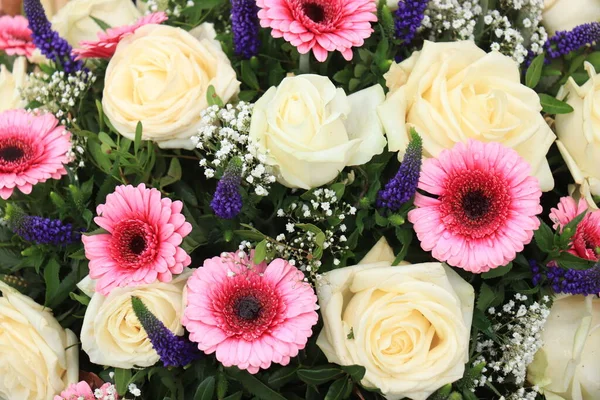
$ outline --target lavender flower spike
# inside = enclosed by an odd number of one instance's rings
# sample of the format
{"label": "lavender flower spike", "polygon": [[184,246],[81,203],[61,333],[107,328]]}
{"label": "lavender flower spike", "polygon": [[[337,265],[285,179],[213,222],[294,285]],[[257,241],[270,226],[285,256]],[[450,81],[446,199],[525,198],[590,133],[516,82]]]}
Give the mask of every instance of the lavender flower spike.
{"label": "lavender flower spike", "polygon": [[214,212],[219,218],[226,219],[232,219],[236,217],[242,209],[243,203],[242,197],[240,192],[241,172],[242,161],[237,157],[230,161],[222,177],[217,186],[211,205]]}
{"label": "lavender flower spike", "polygon": [[585,46],[591,46],[596,44],[600,39],[600,22],[594,22],[592,23],[582,24],[569,31],[559,31],[546,42],[544,47],[549,59],[555,59],[568,54]]}
{"label": "lavender flower spike", "polygon": [[66,73],[72,73],[82,69],[83,65],[81,61],[76,61],[71,54],[72,48],[65,39],[61,38],[57,32],[53,30],[51,24],[47,18],[43,7],[40,0],[24,0],[24,10],[29,22],[29,28],[31,29],[33,41],[36,47],[50,60],[54,61],[57,65],[61,66]]}
{"label": "lavender flower spike", "polygon": [[378,193],[377,207],[382,208],[386,208],[393,212],[398,211],[403,204],[407,202],[415,195],[420,175],[422,156],[422,139],[414,129],[411,132],[411,141],[408,146],[402,163],[396,175],[386,184],[385,188]]}
{"label": "lavender flower spike", "polygon": [[414,38],[418,29],[421,25],[429,0],[400,0],[398,3],[398,8],[395,13],[396,17],[395,28],[397,38],[402,40],[404,45],[410,44]]}
{"label": "lavender flower spike", "polygon": [[246,59],[248,59],[258,54],[260,43],[258,36],[260,26],[258,16],[258,8],[256,4],[256,0],[231,0],[232,11],[231,12],[233,39],[235,47],[235,53]]}
{"label": "lavender flower spike", "polygon": [[194,360],[198,358],[200,354],[195,344],[183,337],[176,335],[167,328],[145,305],[139,297],[132,296],[131,299],[134,312],[146,332],[153,347],[157,352],[165,367],[173,366],[174,367],[186,366]]}
{"label": "lavender flower spike", "polygon": [[81,234],[75,231],[70,223],[65,223],[59,220],[27,215],[20,209],[8,204],[6,212],[6,220],[9,226],[15,234],[30,242],[41,245],[45,245],[64,246],[81,240]]}

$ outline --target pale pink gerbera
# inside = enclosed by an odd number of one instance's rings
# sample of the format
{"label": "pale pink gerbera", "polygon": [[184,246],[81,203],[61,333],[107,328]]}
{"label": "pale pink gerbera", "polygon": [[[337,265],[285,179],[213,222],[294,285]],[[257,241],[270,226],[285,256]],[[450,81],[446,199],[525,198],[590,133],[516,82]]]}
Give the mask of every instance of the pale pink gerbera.
{"label": "pale pink gerbera", "polygon": [[257,4],[261,9],[258,14],[261,26],[272,28],[272,36],[277,38],[282,37],[296,47],[301,54],[305,54],[312,50],[317,60],[322,62],[326,60],[328,53],[336,50],[342,53],[346,60],[351,60],[353,56],[352,47],[359,47],[364,44],[364,40],[372,34],[371,22],[377,21],[375,0],[257,0]]}
{"label": "pale pink gerbera", "polygon": [[109,232],[82,237],[86,256],[89,260],[90,278],[97,279],[96,290],[106,296],[114,287],[133,286],[152,283],[156,281],[168,282],[172,279],[172,275],[181,273],[184,267],[190,264],[191,259],[180,246],[184,237],[190,233],[192,228],[181,213],[183,202],[162,198],[158,189],[147,189],[143,183],[136,187],[130,185],[117,187],[114,193],[108,195],[105,203],[97,207],[98,216],[93,220],[102,228]]}
{"label": "pale pink gerbera", "polygon": [[[600,247],[600,211],[588,212],[579,223],[573,236],[571,246],[569,252],[581,258],[596,261],[600,260],[600,256],[598,250]],[[553,228],[561,230],[577,216],[588,211],[588,207],[587,203],[583,198],[578,201],[571,197],[562,197],[556,208],[552,208],[550,214],[550,218],[554,223]]]}
{"label": "pale pink gerbera", "polygon": [[58,126],[58,120],[51,114],[36,115],[30,114],[23,110],[8,110],[0,113],[0,198],[7,200],[17,187],[24,194],[31,193],[33,185],[51,179],[58,179],[67,172],[64,166],[70,161],[67,155],[71,147],[70,135],[63,126]]}
{"label": "pale pink gerbera", "polygon": [[166,13],[161,11],[142,17],[133,24],[107,29],[106,32],[100,32],[97,34],[98,40],[94,41],[82,41],[78,44],[82,47],[75,49],[71,52],[76,56],[76,60],[88,58],[109,58],[113,56],[116,50],[118,43],[126,36],[133,33],[142,26],[150,24],[160,24],[168,19]]}
{"label": "pale pink gerbera", "polygon": [[76,384],[71,384],[64,390],[59,395],[55,395],[53,400],[96,400],[99,398],[103,399],[109,397],[118,400],[119,398],[118,394],[114,385],[106,383],[97,390],[103,395],[100,397],[96,397],[89,384],[85,381],[81,381]]}
{"label": "pale pink gerbera", "polygon": [[32,39],[32,32],[28,26],[28,20],[22,16],[18,15],[16,16],[4,16],[0,17],[0,50],[5,51],[8,55],[31,56],[35,48]]}
{"label": "pale pink gerbera", "polygon": [[229,253],[205,261],[203,267],[196,270],[188,280],[186,306],[182,322],[190,333],[190,339],[198,344],[198,348],[208,354],[216,352],[216,357],[225,367],[234,366],[255,373],[262,369],[269,368],[272,362],[285,365],[303,349],[312,333],[312,326],[318,321],[316,296],[310,285],[303,281],[304,276],[298,269],[282,259],[276,259],[268,265],[264,262],[258,265],[253,264],[248,258]]}
{"label": "pale pink gerbera", "polygon": [[530,166],[513,150],[496,143],[486,143],[470,140],[467,144],[459,143],[451,150],[444,150],[437,159],[433,158],[424,161],[418,188],[430,193],[433,197],[417,194],[415,198],[416,209],[409,212],[408,219],[412,222],[423,249],[431,252],[434,258],[475,273],[480,273],[508,263],[531,241],[534,232],[539,226],[539,219],[535,216],[543,211],[540,205],[541,190],[538,180],[530,175]]}

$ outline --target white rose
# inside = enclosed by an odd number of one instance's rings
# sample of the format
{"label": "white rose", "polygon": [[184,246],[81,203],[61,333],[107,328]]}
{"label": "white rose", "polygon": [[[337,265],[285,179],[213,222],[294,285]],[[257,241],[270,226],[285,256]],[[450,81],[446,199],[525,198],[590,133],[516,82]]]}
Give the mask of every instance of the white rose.
{"label": "white rose", "polygon": [[131,0],[71,0],[63,6],[58,11],[51,19],[52,27],[65,39],[74,47],[78,47],[81,41],[93,41],[97,40],[97,33],[103,30],[91,17],[101,20],[112,27],[116,27],[133,23],[141,16],[141,14]]}
{"label": "white rose", "polygon": [[423,400],[444,385],[462,378],[465,364],[468,360],[469,337],[474,303],[474,289],[450,268],[440,263],[427,263],[392,267],[393,255],[386,242],[380,242],[366,257],[369,263],[334,270],[323,275],[316,288],[322,313],[324,326],[317,340],[317,344],[325,354],[330,362],[342,365],[363,365],[366,371],[362,384],[368,387],[378,388],[388,400],[395,400],[407,397],[414,400]]}
{"label": "white rose", "polygon": [[5,65],[0,65],[0,112],[12,109],[24,108],[26,106],[26,102],[21,97],[20,92],[26,82],[27,74],[27,61],[25,57],[17,57],[13,64],[12,73],[8,71]]}
{"label": "white rose", "polygon": [[384,91],[379,84],[347,96],[343,90],[338,88],[326,77],[315,75],[301,75],[286,78],[276,87],[271,87],[254,105],[250,134],[263,152],[268,152],[268,163],[277,167],[279,174],[279,182],[288,187],[308,189],[320,186],[332,180],[347,166],[366,164],[374,155],[382,153],[386,143],[382,127],[376,112],[376,107],[384,101]]}
{"label": "white rose", "polygon": [[543,331],[542,338],[544,345],[536,354],[533,362],[528,368],[528,378],[529,382],[540,387],[547,400],[600,400],[600,299],[595,296],[579,296],[562,295],[555,299]]}
{"label": "white rose", "polygon": [[88,354],[91,362],[100,365],[129,369],[135,366],[142,367],[148,367],[154,365],[159,360],[159,356],[153,347],[146,333],[135,315],[131,302],[131,296],[138,296],[151,312],[169,329],[177,335],[182,335],[184,331],[181,321],[183,313],[183,303],[182,294],[187,278],[190,274],[189,270],[168,283],[157,282],[147,285],[114,289],[107,297],[92,291],[93,283],[89,278],[84,279],[78,286],[83,291],[92,297],[85,314],[81,334],[82,349]]}
{"label": "white rose", "polygon": [[474,139],[486,142],[497,142],[514,149],[530,164],[544,192],[553,189],[554,182],[546,157],[547,152],[556,138],[542,116],[539,97],[535,91],[521,84],[518,64],[511,59],[497,52],[486,53],[470,41],[463,41],[447,43],[434,43],[426,41],[421,51],[413,53],[411,57],[399,64],[394,64],[385,76],[389,91],[385,103],[379,107],[379,114],[387,134],[390,151],[399,151],[400,160],[409,141],[410,128],[414,127],[423,139],[424,157],[437,157],[442,150],[452,148],[456,143]]}
{"label": "white rose", "polygon": [[544,0],[544,8],[542,16],[542,23],[548,32],[549,36],[554,35],[556,31],[570,30],[579,25],[586,23],[597,22],[600,18],[600,0]]}
{"label": "white rose", "polygon": [[0,281],[0,291],[3,295],[0,300],[0,398],[8,400],[51,400],[70,384],[77,383],[79,374],[77,338],[73,332],[62,328],[49,309],[38,304],[28,297],[21,294],[15,289]]}
{"label": "white rose", "polygon": [[201,112],[208,107],[207,90],[212,84],[217,95],[226,103],[239,93],[239,82],[227,56],[212,40],[205,38],[199,41],[189,33],[181,29],[163,25],[146,25],[121,41],[107,68],[102,103],[104,111],[115,128],[124,136],[134,140],[138,120],[143,124],[143,139],[157,142],[160,147],[194,149],[194,144],[189,138],[196,134],[201,122]]}
{"label": "white rose", "polygon": [[600,76],[596,74],[593,66],[586,62],[584,66],[591,78],[580,88],[572,78],[560,90],[557,97],[564,100],[573,107],[574,111],[570,113],[556,115],[555,125],[558,138],[557,145],[576,183],[582,185],[587,182],[592,195],[600,195],[600,141]]}
{"label": "white rose", "polygon": [[62,7],[68,3],[68,0],[41,0],[42,5],[44,8],[47,18],[50,18],[56,14]]}

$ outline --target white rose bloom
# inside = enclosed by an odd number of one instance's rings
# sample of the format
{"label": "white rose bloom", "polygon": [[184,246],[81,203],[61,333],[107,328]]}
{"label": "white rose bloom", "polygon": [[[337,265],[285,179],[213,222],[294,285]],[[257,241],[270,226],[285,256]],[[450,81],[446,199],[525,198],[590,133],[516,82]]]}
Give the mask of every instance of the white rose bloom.
{"label": "white rose bloom", "polygon": [[323,185],[334,179],[345,166],[366,164],[374,155],[382,153],[386,143],[382,127],[375,108],[384,101],[384,91],[379,84],[347,96],[342,89],[337,88],[327,77],[307,74],[298,76],[285,78],[278,87],[272,87],[255,103],[251,123],[250,134],[263,152],[268,152],[268,163],[277,167],[279,174],[279,182],[287,187],[309,189]]}
{"label": "white rose bloom", "polygon": [[26,82],[27,76],[27,59],[24,57],[17,57],[13,64],[12,73],[8,71],[5,65],[0,65],[0,112],[12,109],[24,108],[26,106],[26,102],[21,97],[20,92]]}
{"label": "white rose bloom", "polygon": [[542,335],[543,347],[536,353],[534,361],[528,368],[528,381],[540,387],[547,400],[600,400],[600,299],[596,296],[581,296],[561,295],[555,299]]}
{"label": "white rose bloom", "polygon": [[462,378],[468,357],[469,338],[474,302],[474,289],[450,268],[440,263],[427,263],[392,267],[393,253],[383,238],[365,258],[368,263],[339,269],[323,274],[317,287],[317,292],[324,322],[324,326],[317,340],[317,344],[325,354],[330,362],[342,365],[363,365],[366,371],[362,384],[368,387],[379,388],[387,400],[398,400],[406,397],[415,400],[423,400],[444,385]]}
{"label": "white rose bloom", "polygon": [[136,316],[131,303],[131,296],[139,297],[147,307],[169,330],[180,336],[185,332],[180,320],[183,314],[183,302],[182,295],[184,287],[190,272],[183,273],[168,283],[156,282],[152,284],[132,287],[115,288],[107,297],[93,291],[94,282],[87,277],[78,285],[82,291],[92,297],[85,314],[81,334],[82,349],[88,354],[91,362],[100,365],[129,369],[135,367],[148,367],[154,365],[159,360],[159,356],[152,345]]}
{"label": "white rose bloom", "polygon": [[512,59],[497,52],[486,53],[470,41],[443,43],[434,43],[426,41],[422,50],[414,53],[411,57],[399,64],[394,63],[385,77],[389,91],[385,103],[379,107],[379,115],[386,131],[390,150],[398,152],[401,160],[408,144],[410,128],[415,128],[423,140],[423,152],[425,157],[436,157],[445,149],[453,148],[456,143],[473,139],[485,142],[498,142],[517,151],[531,166],[535,176],[539,179],[542,191],[550,191],[555,184],[545,155],[556,138],[540,113],[541,107],[539,97],[535,91],[521,84],[518,65]]}
{"label": "white rose bloom", "polygon": [[77,338],[72,331],[63,329],[52,314],[50,309],[43,307],[0,280],[0,290],[3,296],[0,300],[0,398],[8,400],[51,400],[69,385],[77,382],[79,373]]}
{"label": "white rose bloom", "polygon": [[576,183],[582,185],[586,182],[592,195],[600,195],[600,141],[600,76],[596,74],[593,66],[586,62],[585,67],[591,78],[583,86],[579,87],[572,78],[560,90],[557,97],[564,100],[573,107],[574,111],[570,113],[556,115],[555,125],[558,138],[557,145]]}
{"label": "white rose bloom", "polygon": [[196,134],[201,123],[201,112],[208,107],[206,92],[211,84],[223,102],[228,103],[239,91],[239,82],[227,56],[211,39],[205,38],[199,41],[189,33],[181,29],[163,25],[146,25],[122,40],[108,66],[106,73],[102,104],[105,113],[115,128],[124,136],[134,140],[138,120],[143,124],[143,139],[157,142],[160,147],[193,149],[195,145],[190,138]]}
{"label": "white rose bloom", "polygon": [[136,21],[141,15],[141,14],[131,0],[69,0],[51,19],[52,26],[56,31],[74,47],[79,47],[80,41],[93,41],[97,40],[97,33],[103,30],[91,17],[101,20],[112,27],[117,27],[130,24]]}
{"label": "white rose bloom", "polygon": [[577,26],[585,23],[596,22],[600,20],[600,0],[544,0],[544,8],[542,16],[542,22],[550,37],[557,31],[570,30]]}

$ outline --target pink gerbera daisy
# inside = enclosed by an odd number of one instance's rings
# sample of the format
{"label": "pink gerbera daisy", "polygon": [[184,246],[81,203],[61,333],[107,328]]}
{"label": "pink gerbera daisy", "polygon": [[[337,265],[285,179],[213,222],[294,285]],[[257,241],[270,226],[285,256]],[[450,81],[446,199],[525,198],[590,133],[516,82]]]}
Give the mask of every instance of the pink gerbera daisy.
{"label": "pink gerbera daisy", "polygon": [[303,281],[304,276],[298,269],[282,259],[276,259],[268,265],[264,262],[257,265],[247,258],[241,258],[232,252],[205,261],[203,267],[196,270],[187,283],[187,303],[182,321],[190,333],[190,339],[198,343],[198,348],[208,354],[216,352],[216,358],[225,366],[235,366],[253,373],[270,367],[272,362],[285,365],[303,349],[312,333],[312,326],[318,321],[316,296],[310,285]]}
{"label": "pink gerbera daisy", "polygon": [[51,114],[36,115],[30,114],[23,110],[8,110],[0,113],[0,197],[6,200],[13,194],[15,187],[25,194],[31,193],[33,185],[51,179],[58,179],[67,172],[64,166],[70,161],[67,155],[71,147],[70,135],[63,126],[58,126],[58,120]]}
{"label": "pink gerbera daisy", "polygon": [[96,390],[103,395],[99,397],[96,396],[87,382],[83,381],[70,385],[58,395],[54,396],[54,400],[96,400],[99,398],[107,398],[109,397],[118,400],[119,398],[118,394],[114,385],[106,383]]}
{"label": "pink gerbera daisy", "polygon": [[496,143],[486,143],[470,140],[467,144],[459,143],[451,150],[444,150],[437,159],[433,158],[424,161],[418,188],[435,196],[433,197],[417,194],[414,202],[417,208],[409,212],[408,219],[412,222],[423,249],[432,252],[433,257],[472,272],[479,273],[507,264],[531,241],[534,232],[539,226],[539,219],[535,216],[543,211],[540,205],[541,190],[538,180],[530,175],[530,166],[513,150]]}
{"label": "pink gerbera daisy", "polygon": [[[594,261],[600,260],[598,249],[600,249],[600,211],[593,211],[586,214],[578,225],[575,233],[572,238],[571,249],[570,247],[569,252],[581,258]],[[556,208],[552,208],[550,214],[550,218],[554,223],[553,228],[561,230],[577,216],[588,211],[588,206],[586,200],[580,199],[578,203],[573,197],[562,197]]]}
{"label": "pink gerbera daisy", "polygon": [[98,40],[94,41],[82,41],[78,44],[82,47],[75,49],[71,52],[76,56],[76,60],[88,58],[109,58],[113,56],[116,50],[118,43],[126,36],[133,33],[142,26],[150,24],[160,24],[168,19],[166,13],[161,11],[143,17],[133,24],[107,29],[106,32],[100,32],[97,34]]}
{"label": "pink gerbera daisy", "polygon": [[143,183],[136,187],[130,185],[117,187],[114,193],[108,195],[105,203],[97,207],[98,216],[93,220],[109,233],[86,236],[82,238],[89,263],[90,277],[97,280],[96,291],[106,295],[115,287],[132,286],[152,283],[156,281],[169,282],[174,274],[179,274],[192,260],[180,246],[184,237],[190,233],[192,228],[181,213],[183,205],[182,201],[173,201],[167,198],[162,198],[158,189],[147,189]]}
{"label": "pink gerbera daisy", "polygon": [[342,53],[346,60],[351,60],[353,56],[352,47],[359,47],[364,44],[364,40],[372,34],[371,22],[377,21],[375,0],[257,0],[257,4],[261,9],[258,14],[261,26],[272,28],[272,36],[277,38],[282,37],[296,47],[301,54],[305,54],[312,50],[317,60],[322,62],[326,60],[328,53],[336,50]]}
{"label": "pink gerbera daisy", "polygon": [[0,16],[0,50],[5,51],[8,55],[31,56],[35,48],[32,39],[32,32],[28,26],[28,20],[22,16],[19,15],[15,16]]}

